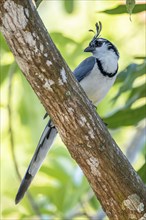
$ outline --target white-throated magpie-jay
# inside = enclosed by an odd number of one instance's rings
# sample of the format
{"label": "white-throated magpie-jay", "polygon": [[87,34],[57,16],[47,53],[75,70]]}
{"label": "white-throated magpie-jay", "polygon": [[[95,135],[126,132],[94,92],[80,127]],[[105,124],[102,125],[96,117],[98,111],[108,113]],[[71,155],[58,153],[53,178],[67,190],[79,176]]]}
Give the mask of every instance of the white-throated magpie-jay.
{"label": "white-throated magpie-jay", "polygon": [[[79,65],[74,71],[73,73],[75,77],[78,81],[84,90],[90,100],[96,105],[103,99],[115,81],[117,75],[119,54],[117,49],[111,42],[106,39],[99,37],[100,32],[102,27],[100,22],[96,24],[96,30],[97,32],[89,44],[89,46],[83,52],[91,52],[92,56],[89,57],[82,61]],[[38,145],[31,161],[24,177],[22,181],[15,200],[16,204],[22,199],[29,186],[40,167],[57,134],[57,130],[50,119],[45,128],[39,141]]]}

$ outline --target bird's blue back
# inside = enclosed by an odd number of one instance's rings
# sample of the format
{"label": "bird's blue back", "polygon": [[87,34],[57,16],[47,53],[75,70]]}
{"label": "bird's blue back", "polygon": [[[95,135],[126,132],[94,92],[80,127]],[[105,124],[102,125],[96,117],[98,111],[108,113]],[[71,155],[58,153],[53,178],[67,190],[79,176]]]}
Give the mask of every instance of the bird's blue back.
{"label": "bird's blue back", "polygon": [[93,68],[95,64],[96,60],[96,58],[92,56],[90,57],[89,57],[82,61],[79,65],[74,71],[73,73],[76,78],[79,82],[83,79],[88,75],[89,75]]}

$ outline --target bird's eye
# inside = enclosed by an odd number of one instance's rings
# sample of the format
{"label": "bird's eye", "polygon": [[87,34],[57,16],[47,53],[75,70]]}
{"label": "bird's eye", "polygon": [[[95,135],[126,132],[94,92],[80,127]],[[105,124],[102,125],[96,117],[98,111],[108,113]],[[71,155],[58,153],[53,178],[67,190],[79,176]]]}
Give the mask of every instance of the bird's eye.
{"label": "bird's eye", "polygon": [[101,47],[103,43],[104,42],[98,41],[97,40],[95,44],[97,48],[98,47]]}

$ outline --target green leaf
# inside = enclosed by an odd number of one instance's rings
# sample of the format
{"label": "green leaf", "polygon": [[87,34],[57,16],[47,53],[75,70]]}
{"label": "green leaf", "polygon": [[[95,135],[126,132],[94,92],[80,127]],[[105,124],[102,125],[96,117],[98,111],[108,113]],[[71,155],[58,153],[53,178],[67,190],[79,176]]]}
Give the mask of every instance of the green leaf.
{"label": "green leaf", "polygon": [[[46,122],[42,120],[43,118],[44,111],[43,107],[40,103],[37,96],[36,95],[33,91],[29,84],[24,77],[23,74],[19,74],[19,75],[21,78],[20,84],[21,88],[21,90],[19,90],[19,98],[20,100],[18,104],[18,111],[21,122],[24,126],[27,126],[31,133],[34,143],[37,143],[38,141],[38,137],[40,137],[42,131],[46,123]],[[38,128],[36,129],[35,129],[35,133],[33,128]],[[32,103],[34,104],[29,104]],[[38,107],[39,105],[39,109]]]}
{"label": "green leaf", "polygon": [[77,42],[70,38],[66,36],[65,36],[60,32],[51,32],[50,34],[53,40],[59,44],[63,47],[67,45],[66,44],[70,43],[75,44],[77,44]]}
{"label": "green leaf", "polygon": [[[70,67],[74,67],[75,65],[75,63],[77,59],[81,53],[82,49],[81,46],[82,45],[71,38],[67,36],[64,36],[62,33],[58,32],[52,32],[50,35],[54,42],[56,42],[58,49],[61,51],[62,55],[63,56]],[[76,52],[77,49],[78,55]]]}
{"label": "green leaf", "polygon": [[67,175],[67,174],[59,164],[55,163],[50,166],[49,167],[43,166],[40,171],[41,172],[45,173],[46,175],[52,177],[50,178],[54,178],[58,180],[61,184],[65,184],[67,180],[68,182],[70,179],[69,175]]}
{"label": "green leaf", "polygon": [[[12,60],[14,59],[10,60],[9,60],[10,56],[10,50],[7,44],[5,39],[2,34],[1,32],[0,35],[0,47],[2,56],[1,57],[2,60],[0,70],[1,74],[0,72],[0,86],[3,83],[8,76],[11,71],[15,71],[15,73],[17,69],[17,65],[15,61]],[[3,56],[4,56],[7,62],[5,64],[2,62],[6,62],[4,61],[3,60]],[[7,61],[8,59],[9,61]]]}
{"label": "green leaf", "polygon": [[9,52],[10,50],[7,43],[6,42],[6,41],[1,32],[0,33],[0,39],[1,51],[2,49],[1,53],[4,51],[2,50]]}
{"label": "green leaf", "polygon": [[141,60],[146,60],[146,56],[135,56],[134,59],[140,60],[143,59]]}
{"label": "green leaf", "polygon": [[121,96],[121,93],[123,93],[134,88],[132,88],[133,86],[133,82],[134,84],[135,79],[145,74],[146,66],[146,61],[145,61],[141,64],[137,64],[133,63],[126,67],[125,70],[121,71],[118,75],[116,82],[116,84],[121,83],[122,83],[122,84],[118,92],[114,98],[113,97],[113,101],[116,101],[119,96]]}
{"label": "green leaf", "polygon": [[93,209],[94,207],[94,210],[97,210],[99,207],[100,206],[98,201],[96,197],[95,198],[95,194],[90,200],[89,202]]}
{"label": "green leaf", "polygon": [[0,69],[1,67],[0,81],[0,85],[3,83],[8,76],[8,72],[9,72],[10,65],[1,65]]}
{"label": "green leaf", "polygon": [[144,183],[146,183],[146,161],[143,166],[138,170],[138,174],[139,174]]}
{"label": "green leaf", "polygon": [[124,109],[124,108],[112,114],[111,116],[107,117],[104,118],[104,122],[108,124],[108,128],[112,128],[113,129],[123,126],[130,126],[135,125],[140,121],[145,118],[146,112],[146,105],[143,106],[135,109],[128,109],[130,108]]}
{"label": "green leaf", "polygon": [[18,67],[15,61],[9,65],[1,65],[1,69],[0,80],[0,85],[8,78],[11,73],[17,73]]}
{"label": "green leaf", "polygon": [[143,60],[145,61],[141,64],[137,64],[133,63],[127,66],[124,70],[119,73],[117,79],[116,83],[118,83],[124,81],[124,83],[126,78],[126,84],[130,79],[130,83],[134,83],[133,82],[135,79],[136,78],[144,74],[145,74],[146,66],[146,60]]}
{"label": "green leaf", "polygon": [[64,7],[67,13],[71,14],[73,12],[74,8],[74,0],[64,0]]}
{"label": "green leaf", "polygon": [[2,212],[2,216],[3,214],[6,218],[6,216],[10,216],[11,215],[15,212],[13,207],[9,207],[11,208],[8,207],[8,208],[4,210]]}
{"label": "green leaf", "polygon": [[142,85],[132,89],[127,99],[126,105],[127,107],[130,106],[136,101],[141,98],[145,97],[146,95],[146,87],[145,83]]}
{"label": "green leaf", "polygon": [[[101,12],[113,15],[125,13],[127,13],[125,5],[120,5],[115,8],[102,11],[99,12]],[[146,10],[146,4],[136,4],[136,5],[133,11],[133,14],[141,12]]]}
{"label": "green leaf", "polygon": [[128,12],[130,16],[130,21],[131,19],[131,15],[133,10],[135,6],[135,0],[126,0],[126,7]]}

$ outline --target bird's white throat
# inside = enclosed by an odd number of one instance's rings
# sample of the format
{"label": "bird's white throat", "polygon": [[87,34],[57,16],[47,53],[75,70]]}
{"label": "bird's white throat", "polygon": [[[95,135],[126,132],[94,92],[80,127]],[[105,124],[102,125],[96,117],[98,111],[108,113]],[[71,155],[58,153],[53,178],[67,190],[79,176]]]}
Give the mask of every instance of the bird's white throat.
{"label": "bird's white throat", "polygon": [[119,58],[113,49],[108,49],[108,45],[104,43],[101,48],[97,48],[93,53],[93,56],[99,60],[100,61],[105,72],[109,72],[111,73],[115,72],[115,71],[117,68],[118,64],[118,60]]}

